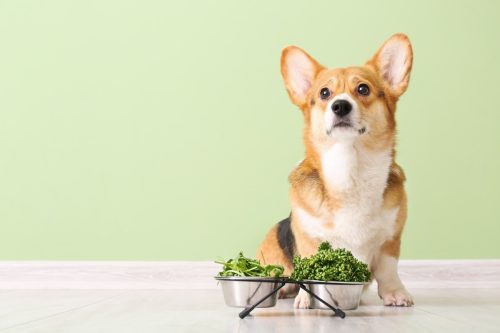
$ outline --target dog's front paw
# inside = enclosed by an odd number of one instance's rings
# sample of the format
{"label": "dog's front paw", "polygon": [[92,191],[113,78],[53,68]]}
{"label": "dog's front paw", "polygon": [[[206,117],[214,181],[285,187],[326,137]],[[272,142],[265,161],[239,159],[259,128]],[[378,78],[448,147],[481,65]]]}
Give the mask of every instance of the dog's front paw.
{"label": "dog's front paw", "polygon": [[295,299],[294,304],[294,308],[304,309],[308,309],[310,306],[310,297],[307,293],[302,290],[301,289]]}
{"label": "dog's front paw", "polygon": [[395,290],[382,293],[380,295],[383,301],[385,306],[403,306],[408,307],[413,305],[414,303],[412,297],[409,292],[405,289],[404,288],[400,288]]}

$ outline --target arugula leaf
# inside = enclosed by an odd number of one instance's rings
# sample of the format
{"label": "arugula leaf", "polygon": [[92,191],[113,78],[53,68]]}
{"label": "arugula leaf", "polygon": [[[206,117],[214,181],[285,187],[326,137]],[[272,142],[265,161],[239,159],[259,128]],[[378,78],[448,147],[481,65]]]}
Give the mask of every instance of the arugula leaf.
{"label": "arugula leaf", "polygon": [[230,259],[226,261],[220,260],[214,261],[217,263],[223,265],[223,270],[219,272],[219,276],[227,277],[230,276],[263,277],[279,277],[283,275],[284,270],[283,266],[279,265],[261,265],[259,260],[254,259],[246,258],[241,251],[234,259]]}

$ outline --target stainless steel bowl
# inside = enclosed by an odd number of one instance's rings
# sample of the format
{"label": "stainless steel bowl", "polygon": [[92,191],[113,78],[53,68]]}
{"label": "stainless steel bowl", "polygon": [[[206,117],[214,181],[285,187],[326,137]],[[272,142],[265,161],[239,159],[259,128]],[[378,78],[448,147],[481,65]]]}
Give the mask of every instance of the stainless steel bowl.
{"label": "stainless steel bowl", "polygon": [[[253,305],[278,287],[280,283],[278,279],[274,278],[233,277],[218,277],[214,277],[221,285],[226,305],[233,307],[247,307]],[[275,307],[278,297],[278,292],[277,292],[257,306],[258,308]]]}
{"label": "stainless steel bowl", "polygon": [[[311,291],[319,297],[331,305],[339,308],[343,310],[356,310],[359,305],[363,288],[368,283],[337,282],[307,281],[303,281],[307,283]],[[315,298],[311,296],[311,308],[322,309],[329,309],[328,307]]]}

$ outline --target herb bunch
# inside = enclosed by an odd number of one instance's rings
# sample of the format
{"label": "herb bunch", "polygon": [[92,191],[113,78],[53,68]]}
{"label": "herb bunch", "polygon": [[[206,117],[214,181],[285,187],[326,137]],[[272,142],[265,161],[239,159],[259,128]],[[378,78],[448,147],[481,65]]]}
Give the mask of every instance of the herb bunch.
{"label": "herb bunch", "polygon": [[302,258],[296,255],[293,260],[294,266],[294,270],[290,278],[296,280],[310,280],[331,281],[354,282],[366,282],[370,280],[371,274],[368,268],[367,264],[363,263],[353,256],[351,252],[342,248],[334,250],[328,242],[323,242],[320,245],[316,254],[308,258]]}
{"label": "herb bunch", "polygon": [[219,276],[228,277],[233,276],[256,277],[279,277],[283,275],[284,270],[283,266],[279,265],[261,265],[259,260],[254,259],[246,258],[241,251],[234,259],[230,259],[226,261],[220,260],[214,262],[218,263],[223,265],[223,270],[219,272]]}

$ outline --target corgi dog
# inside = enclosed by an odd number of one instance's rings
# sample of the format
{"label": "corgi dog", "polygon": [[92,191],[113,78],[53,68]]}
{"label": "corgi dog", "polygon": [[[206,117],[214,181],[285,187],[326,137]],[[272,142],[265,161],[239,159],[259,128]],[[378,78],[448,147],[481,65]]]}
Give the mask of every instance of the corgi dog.
{"label": "corgi dog", "polygon": [[[356,257],[367,264],[378,285],[378,293],[384,304],[392,306],[413,306],[412,297],[400,280],[397,269],[402,233],[407,214],[407,200],[404,186],[405,176],[402,169],[395,161],[396,125],[395,114],[397,101],[408,87],[413,57],[412,47],[407,36],[403,34],[395,34],[385,42],[364,66],[330,69],[321,65],[302,49],[291,45],[283,50],[281,60],[281,72],[291,101],[302,110],[304,122],[303,138],[305,146],[305,157],[289,175],[291,210],[290,217],[273,226],[258,249],[257,256],[261,262],[284,265],[286,274],[293,272],[293,255],[305,257],[315,254],[321,241],[329,241],[334,248],[347,248]],[[294,304],[296,308],[308,308],[310,303],[309,295],[300,289]]]}

